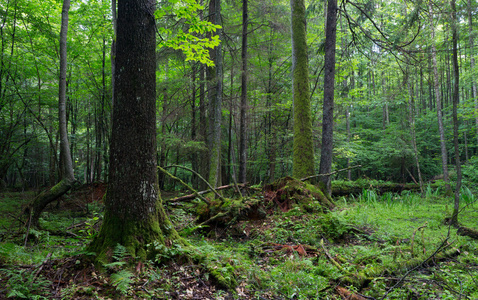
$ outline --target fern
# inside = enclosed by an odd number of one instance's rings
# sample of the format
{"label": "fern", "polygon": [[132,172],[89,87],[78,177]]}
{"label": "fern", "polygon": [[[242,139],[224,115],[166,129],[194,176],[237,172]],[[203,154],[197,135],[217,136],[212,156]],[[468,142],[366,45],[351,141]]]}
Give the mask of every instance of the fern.
{"label": "fern", "polygon": [[120,270],[119,272],[112,274],[110,278],[111,282],[112,285],[120,292],[124,295],[126,295],[131,288],[132,282],[133,284],[133,279],[131,278],[135,275],[133,273],[127,270]]}

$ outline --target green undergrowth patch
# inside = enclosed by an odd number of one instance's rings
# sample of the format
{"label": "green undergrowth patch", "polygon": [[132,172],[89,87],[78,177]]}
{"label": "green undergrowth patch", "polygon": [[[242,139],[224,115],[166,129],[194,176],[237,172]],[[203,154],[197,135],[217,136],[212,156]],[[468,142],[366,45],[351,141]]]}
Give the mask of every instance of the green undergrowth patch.
{"label": "green undergrowth patch", "polygon": [[[72,255],[83,248],[96,233],[101,217],[100,207],[92,209],[82,216],[74,212],[49,210],[42,218],[42,226],[50,230],[33,230],[29,233],[36,236],[24,247],[24,235],[0,242],[0,263],[4,278],[2,284],[12,287],[9,291],[0,288],[0,296],[13,292],[23,293],[27,297],[49,297],[48,289],[55,278],[42,273],[34,278],[36,271],[48,255],[52,253],[51,259],[62,259],[67,266],[58,265],[58,269],[72,270],[72,279],[79,271],[87,281],[66,284],[56,293],[66,299],[80,297],[122,299],[186,299],[195,297],[201,299],[343,299],[337,293],[337,287],[379,299],[388,292],[387,299],[478,299],[478,243],[474,239],[456,235],[456,229],[448,227],[443,221],[452,210],[452,199],[444,197],[439,190],[428,186],[424,196],[406,191],[399,193],[379,193],[365,187],[359,195],[334,199],[338,207],[328,212],[296,204],[286,212],[276,211],[259,220],[242,220],[228,226],[205,225],[198,229],[193,210],[185,206],[169,207],[169,217],[188,241],[190,246],[152,244],[156,254],[150,261],[139,263],[132,258],[120,244],[115,248],[114,261],[104,267],[103,271],[81,271],[83,260]],[[477,205],[473,204],[474,194],[468,190],[462,192],[462,210],[458,220],[465,226],[476,228]],[[399,286],[388,291],[410,269],[414,269]],[[445,243],[446,247],[431,260],[421,264]],[[15,265],[32,265],[29,272],[10,267]],[[22,282],[28,283],[34,289],[25,291]],[[58,274],[55,269],[49,274]],[[54,234],[63,231],[64,235]]]}

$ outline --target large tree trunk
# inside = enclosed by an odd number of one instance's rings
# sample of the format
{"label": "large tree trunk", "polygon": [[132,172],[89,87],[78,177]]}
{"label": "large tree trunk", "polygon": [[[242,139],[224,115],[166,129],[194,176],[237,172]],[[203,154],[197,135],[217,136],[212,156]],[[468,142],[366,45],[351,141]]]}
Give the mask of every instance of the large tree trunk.
{"label": "large tree trunk", "polygon": [[[331,173],[333,149],[333,119],[334,97],[335,71],[335,58],[336,36],[337,1],[338,0],[328,0],[325,51],[325,56],[324,91],[323,116],[323,125],[322,140],[321,155],[319,173],[322,174],[327,174]],[[331,192],[331,176],[324,176],[319,179],[325,186],[327,193]]]}
{"label": "large tree trunk", "polygon": [[118,6],[115,87],[112,132],[110,143],[110,172],[108,189],[105,201],[105,212],[103,224],[98,235],[90,245],[88,250],[96,253],[98,261],[102,261],[110,255],[111,249],[120,244],[126,247],[131,255],[145,260],[147,252],[147,244],[157,241],[163,244],[168,244],[167,240],[180,239],[167,217],[163,207],[158,185],[156,151],[156,80],[155,75],[156,63],[155,21],[154,14],[155,0],[118,0]]}
{"label": "large tree trunk", "polygon": [[70,6],[70,0],[63,0],[62,17],[60,35],[60,67],[59,90],[59,107],[58,111],[59,117],[60,149],[60,162],[62,178],[60,182],[54,186],[49,190],[42,193],[37,196],[30,205],[31,225],[37,227],[39,224],[39,218],[42,212],[47,205],[67,192],[72,186],[75,181],[73,166],[68,139],[66,109],[66,88],[67,66],[67,42],[68,20],[68,14]]}
{"label": "large tree trunk", "polygon": [[239,154],[239,176],[238,181],[241,183],[246,183],[247,146],[246,116],[247,106],[247,47],[248,13],[248,0],[243,0],[243,10],[242,45],[242,51],[241,55],[242,61],[241,88],[240,122]]}
{"label": "large tree trunk", "polygon": [[459,201],[459,197],[461,186],[462,177],[461,170],[461,166],[459,144],[459,139],[458,141],[459,134],[458,129],[459,125],[458,122],[457,109],[459,101],[459,71],[458,60],[457,45],[458,35],[456,9],[456,5],[455,0],[451,0],[452,16],[452,33],[453,53],[452,57],[453,69],[454,82],[453,93],[453,122],[454,128],[453,132],[454,140],[454,149],[457,178],[455,190],[454,195],[454,206],[453,215],[451,216],[450,223],[454,225],[458,225]]}
{"label": "large tree trunk", "polygon": [[447,155],[446,144],[442,114],[441,96],[440,92],[438,72],[437,65],[435,39],[435,32],[433,20],[433,13],[431,0],[428,5],[429,13],[429,19],[431,31],[431,43],[432,49],[431,53],[432,57],[432,64],[434,79],[434,84],[436,104],[438,123],[440,138],[440,142],[442,163],[442,167],[444,179],[447,187],[447,191],[450,191],[448,170],[447,163]]}
{"label": "large tree trunk", "polygon": [[[222,49],[221,44],[218,47],[211,49],[209,53],[212,61],[214,62],[215,66],[207,69],[209,88],[209,132],[208,141],[210,158],[209,159],[209,172],[208,179],[209,183],[215,187],[220,185],[221,145],[221,128],[222,110],[223,76]],[[221,25],[221,0],[211,0],[209,10],[209,21],[214,24]],[[222,29],[218,29],[219,38],[221,38]]]}
{"label": "large tree trunk", "polygon": [[312,128],[310,94],[308,67],[308,62],[306,24],[306,12],[304,0],[290,0],[291,7],[292,37],[292,61],[293,83],[294,134],[293,145],[293,176],[296,178],[303,178],[314,174],[314,158]]}

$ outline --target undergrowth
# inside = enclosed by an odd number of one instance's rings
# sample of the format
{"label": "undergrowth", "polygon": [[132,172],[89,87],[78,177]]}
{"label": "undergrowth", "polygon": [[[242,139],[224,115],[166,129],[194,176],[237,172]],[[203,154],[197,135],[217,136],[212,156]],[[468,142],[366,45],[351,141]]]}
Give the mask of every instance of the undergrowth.
{"label": "undergrowth", "polygon": [[[75,282],[65,285],[58,291],[64,299],[75,298],[150,299],[193,298],[198,291],[207,287],[209,299],[341,299],[337,292],[337,286],[378,300],[411,268],[410,262],[414,260],[421,262],[434,253],[446,238],[448,251],[457,250],[456,255],[420,265],[397,287],[387,295],[387,299],[478,299],[478,242],[469,238],[456,235],[456,230],[448,227],[442,220],[449,215],[452,205],[451,200],[443,197],[440,190],[427,186],[423,196],[408,192],[379,194],[373,189],[363,189],[360,195],[336,199],[338,208],[327,214],[307,212],[298,206],[285,213],[277,212],[261,220],[243,221],[226,228],[213,227],[195,228],[189,207],[170,208],[170,215],[189,242],[190,248],[173,245],[165,246],[157,242],[149,245],[155,254],[151,260],[142,264],[130,257],[123,246],[119,245],[114,249],[112,262],[104,265],[104,272],[89,271],[90,284]],[[21,299],[51,299],[52,279],[37,271],[49,253],[52,259],[71,261],[80,271],[83,259],[71,258],[86,245],[96,233],[101,218],[100,205],[86,214],[50,211],[41,221],[50,231],[41,230],[28,232],[32,237],[25,248],[25,233],[14,235],[7,239],[4,231],[0,245],[0,296]],[[462,206],[469,204],[461,213],[459,219],[463,225],[476,228],[476,209],[474,192],[464,187],[461,194]],[[68,227],[69,234],[60,237],[56,232]],[[3,218],[4,227],[11,225]],[[19,265],[31,267],[22,269]],[[73,227],[81,222],[82,226]]]}

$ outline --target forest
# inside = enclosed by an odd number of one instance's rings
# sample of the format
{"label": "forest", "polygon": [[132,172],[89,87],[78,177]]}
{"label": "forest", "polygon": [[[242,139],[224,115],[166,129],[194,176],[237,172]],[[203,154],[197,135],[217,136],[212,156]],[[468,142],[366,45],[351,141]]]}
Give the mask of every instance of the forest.
{"label": "forest", "polygon": [[478,228],[477,224],[478,142],[478,71],[475,65],[478,4],[477,0],[306,0],[2,0],[0,10],[0,299],[478,299]]}

